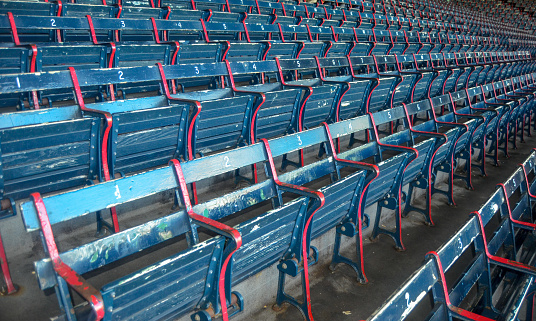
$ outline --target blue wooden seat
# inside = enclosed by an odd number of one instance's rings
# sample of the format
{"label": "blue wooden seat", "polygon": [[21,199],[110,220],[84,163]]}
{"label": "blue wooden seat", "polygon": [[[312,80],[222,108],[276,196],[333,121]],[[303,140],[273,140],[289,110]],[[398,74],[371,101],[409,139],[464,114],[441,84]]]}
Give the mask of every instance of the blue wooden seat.
{"label": "blue wooden seat", "polygon": [[368,56],[371,52],[376,44],[376,43],[373,39],[374,35],[372,29],[357,28],[353,28],[355,34],[350,36],[350,40],[347,38],[340,38],[343,36],[339,34],[339,41],[350,41],[354,41],[355,43],[350,53],[351,56],[361,57],[364,56]]}
{"label": "blue wooden seat", "polygon": [[[366,106],[370,101],[374,91],[378,84],[377,74],[373,73],[368,73],[358,74],[362,69],[374,63],[373,57],[348,57],[344,58],[318,58],[317,62],[319,67],[329,71],[332,67],[337,67],[341,74],[343,72],[348,75],[332,76],[321,76],[324,83],[337,83],[341,85],[341,93],[338,105],[334,112],[330,117],[330,122],[335,122],[366,114],[369,106]],[[383,97],[385,103],[388,99]],[[380,104],[379,100],[374,102]]]}
{"label": "blue wooden seat", "polygon": [[456,168],[460,158],[465,161],[464,168],[465,176],[453,172],[452,179],[460,179],[464,180],[468,189],[473,190],[472,181],[472,160],[474,145],[482,146],[484,144],[486,128],[486,120],[485,116],[472,114],[469,109],[457,108],[458,104],[465,103],[467,98],[464,90],[437,97],[430,100],[432,105],[436,108],[440,106],[443,111],[442,116],[437,118],[442,121],[467,125],[467,129],[462,135],[458,137],[454,151],[453,160],[453,166]]}
{"label": "blue wooden seat", "polygon": [[[123,11],[118,12],[117,8],[113,6],[94,5],[71,3],[62,4],[60,15],[63,17],[78,17],[85,18],[87,14],[94,18],[119,18]],[[59,42],[86,42],[91,40],[86,32],[78,30],[62,30],[58,32],[60,37],[55,40]],[[112,30],[100,30],[95,32],[95,35],[98,41],[105,42],[113,39],[114,35]],[[125,12],[134,8],[125,7]],[[160,9],[154,9],[160,11]]]}
{"label": "blue wooden seat", "polygon": [[[298,74],[298,78],[291,81],[285,81],[289,85],[297,85],[310,87],[310,92],[299,111],[300,117],[298,131],[311,128],[318,126],[323,122],[328,121],[336,111],[337,106],[341,95],[341,83],[325,81],[321,75],[321,68],[316,59],[277,59],[278,68],[285,74]],[[311,74],[315,74],[316,78],[310,79],[304,79],[304,74]]]}
{"label": "blue wooden seat", "polygon": [[[31,51],[29,48],[17,47],[10,48],[6,47],[0,49],[0,75],[9,74],[30,72],[31,59],[30,57]],[[19,93],[0,93],[0,106],[5,107],[19,106],[22,110],[22,106],[18,105],[24,100]],[[32,104],[34,101],[32,98]]]}
{"label": "blue wooden seat", "polygon": [[[411,319],[413,311],[417,311],[418,307],[425,302],[432,299],[432,307],[436,312],[437,317],[432,320],[450,320],[448,305],[448,293],[443,292],[446,286],[436,265],[433,259],[429,258],[423,265],[412,274],[404,284],[383,303],[366,321],[395,320],[402,320]],[[453,314],[452,316],[459,316],[459,314]]]}
{"label": "blue wooden seat", "polygon": [[518,105],[512,113],[510,123],[511,133],[510,131],[509,137],[512,141],[513,148],[517,150],[517,145],[518,137],[521,142],[524,142],[524,136],[525,131],[524,120],[526,115],[531,113],[528,112],[532,106],[534,96],[532,94],[528,94],[520,92],[516,92],[511,78],[509,79],[501,80],[502,87],[502,91],[504,98],[512,100],[517,101]]}
{"label": "blue wooden seat", "polygon": [[[377,114],[369,114],[372,124],[372,128],[367,131],[374,139],[370,142],[358,148],[352,150],[364,150],[360,154],[367,157],[374,157],[379,169],[379,176],[369,185],[367,195],[362,201],[362,208],[364,209],[372,205],[377,205],[376,212],[374,219],[374,224],[371,239],[376,239],[381,233],[390,236],[395,242],[395,248],[398,250],[405,250],[401,237],[401,224],[402,200],[401,191],[404,171],[410,163],[416,159],[419,155],[416,149],[409,147],[393,145],[384,142],[385,138],[380,140],[377,126],[385,124],[391,123],[391,114],[387,111],[380,116]],[[381,215],[384,208],[395,211],[395,230],[393,231],[381,227]],[[389,152],[385,151],[390,151],[396,155],[389,158]],[[353,159],[351,156],[346,158]]]}
{"label": "blue wooden seat", "polygon": [[509,121],[510,111],[513,107],[513,103],[502,102],[498,101],[492,96],[494,96],[493,83],[468,90],[467,93],[471,100],[474,100],[473,97],[478,97],[478,103],[473,103],[469,102],[469,106],[473,113],[480,113],[487,119],[491,119],[487,126],[486,135],[486,139],[490,141],[490,146],[488,150],[488,154],[482,154],[478,158],[483,160],[481,168],[485,173],[485,166],[484,155],[493,159],[495,165],[498,165],[498,155],[502,141],[501,135],[504,135],[505,127]]}
{"label": "blue wooden seat", "polygon": [[[113,63],[110,67],[119,68],[125,68],[139,66],[150,66],[159,63],[165,65],[177,63],[177,56],[179,56],[180,46],[168,44],[147,44],[143,45],[135,44],[116,44]],[[123,99],[130,98],[130,95],[142,93],[156,92],[160,90],[159,82],[147,82],[132,84],[119,84],[114,87],[116,93],[116,97],[120,97]]]}
{"label": "blue wooden seat", "polygon": [[[339,263],[345,263],[349,265],[356,271],[358,281],[366,284],[367,280],[364,271],[362,245],[360,202],[358,198],[377,174],[378,169],[375,165],[338,158],[331,137],[331,131],[337,134],[346,132],[348,127],[359,128],[368,123],[368,117],[363,116],[354,119],[331,125],[326,124],[322,127],[290,135],[270,141],[270,147],[275,157],[302,150],[309,147],[321,144],[326,144],[328,158],[299,168],[280,176],[281,181],[298,185],[308,184],[328,175],[332,178],[332,182],[320,188],[325,198],[325,205],[314,214],[313,223],[309,237],[313,239],[323,234],[337,225],[336,243],[332,261],[332,268]],[[340,255],[339,250],[342,234],[351,237],[356,237],[357,247],[357,261]],[[343,178],[340,171],[343,167],[350,167],[356,171]],[[285,270],[280,265],[279,270]],[[278,304],[281,303],[278,295]]]}
{"label": "blue wooden seat", "polygon": [[536,90],[532,89],[529,80],[528,74],[524,74],[517,77],[512,77],[512,84],[514,87],[514,93],[518,93],[528,95],[528,96],[532,95],[532,99],[530,99],[530,103],[522,120],[523,131],[525,128],[529,137],[532,133],[531,121],[532,122],[534,118],[534,110],[535,108],[534,97]]}
{"label": "blue wooden seat", "polygon": [[480,73],[484,71],[484,65],[478,63],[476,56],[475,57],[476,53],[468,52],[464,54],[465,58],[465,65],[467,65],[470,67],[470,71],[469,75],[466,80],[465,87],[467,88],[471,88],[476,86],[477,85],[477,81],[479,78]]}
{"label": "blue wooden seat", "polygon": [[444,90],[445,85],[451,71],[445,67],[443,57],[441,54],[430,54],[430,59],[426,65],[424,65],[422,69],[427,70],[432,70],[435,74],[429,88],[429,97],[434,97],[442,95]]}
{"label": "blue wooden seat", "polygon": [[250,135],[250,141],[255,142],[261,138],[270,138],[298,131],[299,125],[299,110],[304,104],[303,97],[304,93],[310,94],[309,86],[295,85],[290,85],[285,82],[285,77],[283,73],[279,71],[276,61],[272,60],[239,65],[240,64],[231,65],[230,70],[233,77],[250,74],[272,73],[277,75],[277,82],[254,85],[236,87],[236,90],[245,91],[250,95],[255,94],[260,97],[258,102],[252,112],[252,120],[253,124]]}
{"label": "blue wooden seat", "polygon": [[372,29],[372,37],[369,38],[369,40],[374,42],[373,46],[369,53],[369,54],[380,55],[387,55],[392,47],[393,45],[388,31],[384,30],[380,30]]}
{"label": "blue wooden seat", "polygon": [[406,55],[398,57],[399,63],[402,64],[401,73],[403,75],[415,75],[417,72],[417,77],[411,91],[411,102],[415,102],[423,100],[430,97],[430,92],[431,84],[435,77],[436,76],[433,70],[424,68],[420,69],[419,65],[426,65],[428,62],[427,56],[419,54],[418,55],[412,54],[413,57]]}
{"label": "blue wooden seat", "polygon": [[499,125],[499,144],[504,146],[503,150],[506,156],[509,157],[508,150],[509,145],[511,141],[514,148],[517,148],[517,134],[519,115],[524,113],[527,101],[528,100],[526,96],[521,96],[510,94],[503,81],[497,81],[489,86],[493,86],[493,97],[497,102],[510,104],[512,108],[505,114],[503,125]]}
{"label": "blue wooden seat", "polygon": [[[56,4],[50,3],[37,4],[24,2],[3,1],[2,9],[0,12],[2,16],[7,18],[10,15],[25,15],[31,12],[35,14],[35,17],[39,17],[44,19],[50,23],[51,21],[57,13],[57,8]],[[18,36],[23,43],[44,43],[56,40],[56,32],[49,30],[43,30],[39,24],[32,27],[25,30],[27,32],[19,32]],[[0,35],[0,43],[4,44],[13,43],[13,39],[11,29],[12,29],[9,23],[2,25],[2,31]],[[17,25],[17,21],[15,19],[15,25]]]}
{"label": "blue wooden seat", "polygon": [[[176,180],[184,177],[177,162],[174,166],[139,175],[140,184],[129,187],[125,184],[132,179],[128,178],[92,186],[70,193],[61,194],[43,199],[39,193],[32,194],[33,201],[23,203],[21,210],[28,231],[39,229],[47,241],[43,246],[50,252],[49,258],[36,262],[36,270],[41,289],[56,287],[62,318],[83,319],[84,305],[73,307],[69,298],[69,288],[71,287],[89,302],[90,312],[99,319],[117,317],[141,318],[175,316],[190,312],[198,306],[201,310],[197,314],[205,320],[209,320],[210,316],[203,310],[211,306],[215,313],[222,313],[220,302],[229,303],[230,310],[238,311],[243,307],[239,294],[235,294],[235,303],[231,303],[232,295],[221,297],[213,290],[218,288],[217,284],[220,273],[227,280],[226,289],[230,289],[230,280],[226,271],[221,269],[223,263],[241,243],[240,234],[231,228],[194,213],[188,202],[188,193],[182,199],[188,207],[175,213],[101,239],[81,245],[63,253],[60,259],[50,227],[60,222],[77,219],[87,212],[76,206],[67,213],[57,206],[60,202],[65,205],[65,199],[87,200],[92,197],[83,196],[93,193],[95,189],[110,189],[116,192],[103,193],[111,197],[102,197],[99,202],[91,201],[86,208],[89,212],[103,209],[120,199],[120,203],[125,203],[142,196],[168,189],[179,188],[184,193],[185,184]],[[99,291],[79,276],[177,236],[195,233],[189,222],[209,228],[228,238],[216,237],[203,242],[199,242],[162,261],[150,264],[142,271],[125,276],[102,287]],[[148,293],[144,287],[153,285],[162,291]],[[94,251],[97,246],[107,247],[107,251]],[[127,238],[137,239],[141,242],[124,242]],[[67,276],[77,277],[78,283]],[[180,280],[180,282],[168,282],[171,280]],[[161,298],[168,298],[164,304]],[[161,302],[154,306],[152,302]],[[88,259],[81,260],[84,255]],[[140,300],[132,300],[133,296]],[[168,179],[164,179],[166,172]]]}
{"label": "blue wooden seat", "polygon": [[[449,204],[454,204],[453,195],[453,173],[454,169],[453,165],[454,161],[453,156],[454,155],[459,137],[467,131],[467,126],[464,124],[460,124],[442,120],[440,117],[437,117],[433,106],[431,100],[425,100],[415,103],[409,104],[406,106],[410,116],[413,116],[413,128],[420,131],[429,132],[442,133],[447,136],[447,142],[440,147],[434,155],[432,165],[431,195],[438,193],[444,194],[447,198]],[[449,175],[447,191],[436,188],[436,180],[438,171],[445,172]],[[422,122],[418,121],[414,115],[425,113],[430,120]]]}
{"label": "blue wooden seat", "polygon": [[392,44],[392,46],[388,53],[389,54],[403,55],[406,51],[408,48],[408,44],[406,41],[406,37],[403,31],[397,31],[389,30]]}
{"label": "blue wooden seat", "polygon": [[[44,193],[54,192],[84,185],[101,178],[100,161],[97,148],[99,145],[98,138],[100,130],[100,119],[92,117],[82,118],[82,112],[77,108],[66,107],[59,109],[51,109],[44,111],[31,111],[19,113],[7,113],[2,115],[1,127],[2,145],[2,200],[11,200],[11,204],[3,207],[3,214],[7,215],[15,211],[14,201],[29,197],[32,190]],[[64,135],[65,131],[72,134]]]}
{"label": "blue wooden seat", "polygon": [[432,169],[431,165],[434,156],[438,149],[446,142],[447,138],[444,134],[425,132],[416,130],[411,126],[410,116],[417,112],[412,109],[418,106],[409,104],[409,110],[405,105],[376,113],[372,115],[377,125],[384,124],[388,120],[392,122],[400,122],[404,124],[403,129],[398,129],[397,132],[382,139],[382,142],[392,145],[405,146],[411,147],[418,152],[418,156],[410,163],[406,167],[403,173],[402,186],[408,185],[408,192],[403,194],[402,201],[406,203],[400,216],[405,217],[409,212],[414,211],[421,213],[424,217],[426,224],[433,225],[431,213],[431,206],[429,201],[424,209],[419,208],[411,204],[413,197],[413,191],[417,188],[424,189],[427,193],[429,199],[431,194]]}
{"label": "blue wooden seat", "polygon": [[[362,76],[376,78],[380,79],[378,86],[375,86],[374,93],[370,98],[367,111],[373,113],[380,110],[391,108],[394,94],[397,86],[401,81],[401,76],[394,73],[386,72],[380,68],[380,63],[375,56],[373,55],[374,67],[373,71],[369,71],[370,67],[361,65],[359,69],[355,68],[357,66],[353,65],[353,70],[354,74],[366,73],[371,75],[364,75]],[[363,58],[352,59],[354,65],[356,60],[360,63],[365,62],[367,58],[363,57]]]}
{"label": "blue wooden seat", "polygon": [[[68,70],[69,67],[73,67],[78,70],[85,69],[94,69],[111,67],[109,64],[108,53],[110,49],[103,45],[50,45],[48,46],[38,46],[36,56],[36,64],[35,71],[40,72],[50,72],[64,70]],[[40,106],[49,107],[59,102],[73,99],[72,90],[69,88],[63,89],[45,90],[38,93],[39,104]],[[86,98],[94,98],[98,100],[104,100],[103,93],[106,91],[100,86],[84,87],[83,96]],[[34,104],[32,97],[28,94],[22,102],[26,107],[37,108]]]}
{"label": "blue wooden seat", "polygon": [[447,94],[448,93],[457,91],[458,81],[463,74],[464,74],[465,70],[464,68],[459,68],[456,64],[456,60],[454,54],[443,54],[444,56],[446,66],[444,67],[451,71],[444,85],[443,94]]}

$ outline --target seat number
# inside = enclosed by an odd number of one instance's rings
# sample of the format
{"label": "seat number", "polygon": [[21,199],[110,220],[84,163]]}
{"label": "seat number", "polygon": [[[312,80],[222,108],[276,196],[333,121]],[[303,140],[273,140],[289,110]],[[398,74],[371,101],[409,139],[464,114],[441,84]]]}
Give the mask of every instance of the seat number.
{"label": "seat number", "polygon": [[116,199],[120,199],[121,197],[121,195],[118,185],[115,185],[115,190],[114,194],[116,197]]}

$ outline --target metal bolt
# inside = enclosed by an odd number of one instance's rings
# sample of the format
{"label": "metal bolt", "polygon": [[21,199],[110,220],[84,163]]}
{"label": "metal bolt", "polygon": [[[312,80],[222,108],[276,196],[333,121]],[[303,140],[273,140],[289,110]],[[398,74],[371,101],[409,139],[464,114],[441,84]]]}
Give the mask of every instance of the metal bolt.
{"label": "metal bolt", "polygon": [[283,263],[282,266],[283,269],[287,269],[287,267],[286,263]]}
{"label": "metal bolt", "polygon": [[107,311],[111,313],[113,310],[114,309],[110,306],[110,308],[109,306],[107,310],[109,310]]}
{"label": "metal bolt", "polygon": [[341,231],[343,231],[343,232],[347,229],[344,227],[345,226],[341,227]]}
{"label": "metal bolt", "polygon": [[420,184],[419,180],[418,182],[417,180],[416,185],[419,186]]}
{"label": "metal bolt", "polygon": [[200,321],[201,320],[199,315],[195,315],[195,319],[196,321]]}
{"label": "metal bolt", "polygon": [[388,205],[388,201],[386,199],[384,202],[384,205]]}

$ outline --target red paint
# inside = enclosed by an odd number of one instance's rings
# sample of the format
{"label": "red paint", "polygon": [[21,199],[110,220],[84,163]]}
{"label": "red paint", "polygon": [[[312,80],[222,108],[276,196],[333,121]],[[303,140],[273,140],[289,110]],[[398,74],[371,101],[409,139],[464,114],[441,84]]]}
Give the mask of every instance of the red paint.
{"label": "red paint", "polygon": [[281,186],[285,186],[303,191],[309,193],[313,194],[320,201],[320,205],[310,216],[306,222],[302,236],[302,253],[304,274],[306,293],[306,299],[307,311],[309,320],[314,321],[313,314],[312,316],[311,301],[309,280],[308,269],[308,258],[307,239],[307,232],[312,219],[316,213],[325,203],[325,199],[323,193],[300,186],[284,183],[279,181],[276,168],[273,159],[271,151],[269,144],[267,140],[263,138],[261,140],[265,146],[265,150],[267,154],[268,160],[270,167],[272,178],[275,184]]}
{"label": "red paint", "polygon": [[[385,144],[380,142],[378,133],[373,114],[371,113],[367,113],[371,121],[374,133],[374,137],[376,142],[379,146],[394,147],[404,149],[410,152],[414,153],[415,157],[408,162],[404,168],[404,172],[411,163],[417,158],[419,154],[417,150],[411,147],[402,146]],[[400,223],[401,221],[402,210],[400,205],[401,203],[401,191],[402,187],[400,184],[398,194],[398,216]],[[403,244],[402,239],[401,224],[398,228],[399,239],[401,244],[401,250],[405,250],[405,246]]]}
{"label": "red paint", "polygon": [[[508,210],[509,218],[511,222],[518,224],[531,229],[536,232],[536,224],[520,221],[513,218],[506,189],[504,184],[502,183],[501,183],[497,185],[500,186],[503,192],[504,196],[505,197]],[[528,194],[530,198],[535,198],[536,196],[531,194],[530,191],[530,187],[525,168],[523,164],[519,164],[523,172],[527,189],[527,194]]]}
{"label": "red paint", "polygon": [[236,245],[234,250],[226,257],[221,268],[219,279],[219,291],[220,303],[222,311],[222,317],[224,321],[228,321],[227,301],[225,287],[225,276],[228,264],[232,258],[232,256],[242,244],[242,239],[240,234],[236,229],[211,219],[197,214],[193,211],[187,189],[186,181],[184,177],[179,160],[173,159],[170,162],[173,166],[174,171],[176,175],[183,198],[184,205],[188,213],[189,217],[195,220],[211,226],[228,234],[232,238]]}
{"label": "red paint", "polygon": [[[260,96],[262,100],[259,104],[258,106],[253,113],[250,124],[250,144],[254,144],[256,141],[255,132],[255,128],[257,114],[260,109],[265,102],[266,101],[266,97],[264,93],[251,92],[247,91],[241,90],[236,89],[234,79],[230,65],[229,61],[228,60],[224,60],[228,72],[229,82],[230,80],[232,90],[235,92],[249,93],[251,94],[260,95]],[[257,180],[257,177],[255,177],[255,180]]]}
{"label": "red paint", "polygon": [[303,129],[302,119],[305,106],[309,98],[312,96],[313,92],[313,87],[311,87],[303,85],[294,84],[290,85],[285,83],[284,77],[281,66],[280,65],[279,57],[275,57],[274,59],[275,59],[278,70],[280,76],[281,82],[283,86],[289,86],[302,88],[308,90],[308,92],[304,98],[304,100],[301,106],[300,106],[298,122],[298,131],[302,131]]}
{"label": "red paint", "polygon": [[14,285],[12,281],[6,255],[5,252],[1,235],[0,236],[0,264],[4,278],[5,283],[7,288],[7,294],[12,294],[16,292],[17,290]]}
{"label": "red paint", "polygon": [[[86,111],[96,113],[103,115],[106,123],[106,127],[104,131],[103,136],[101,154],[101,159],[103,172],[105,181],[109,181],[111,179],[109,170],[108,159],[108,146],[109,136],[113,121],[112,115],[108,112],[104,112],[104,111],[86,108],[75,70],[73,67],[69,67],[69,69],[74,88],[75,95],[76,101],[82,111]],[[115,207],[110,208],[114,228],[114,232],[119,232],[119,228],[117,216]]]}
{"label": "red paint", "polygon": [[[121,16],[123,8],[121,4],[117,4],[118,11],[115,17],[119,19]],[[115,33],[115,41],[120,41],[119,32],[119,30],[115,30],[114,35]]]}
{"label": "red paint", "polygon": [[[380,79],[376,77],[375,82],[376,80],[376,85],[371,89],[368,95],[366,105],[366,113],[370,112],[369,111],[369,109],[370,99],[374,90],[378,87],[380,83]],[[348,54],[347,59],[349,64],[349,68],[352,76],[355,80],[356,77],[354,73],[354,70],[352,65],[350,56]],[[374,55],[373,55],[376,66],[377,69],[377,66]]]}
{"label": "red paint", "polygon": [[[198,101],[186,99],[171,97],[168,86],[166,77],[161,63],[157,63],[161,77],[162,82],[162,86],[167,99],[174,101],[179,101],[187,103],[193,105],[197,108],[197,112],[193,117],[188,130],[187,144],[188,154],[188,160],[193,160],[194,156],[192,152],[192,148],[191,139],[196,120],[201,110],[201,103]],[[192,183],[192,187],[194,200],[194,204],[198,203],[197,191],[196,187],[196,183]]]}
{"label": "red paint", "polygon": [[73,288],[78,293],[87,301],[91,304],[92,308],[96,315],[96,321],[100,321],[104,316],[105,312],[103,300],[100,292],[92,286],[80,275],[61,260],[58,251],[45,205],[39,193],[32,193],[30,196],[34,204],[40,222],[42,235],[44,237],[48,252],[53,264],[53,267],[57,274],[65,280],[69,286]]}
{"label": "red paint", "polygon": [[[62,12],[62,2],[59,0],[57,2],[58,8],[57,13],[57,17],[60,17]],[[57,29],[59,30],[56,30],[57,42],[62,42],[61,35],[61,30]]]}
{"label": "red paint", "polygon": [[366,283],[368,280],[365,273],[364,264],[363,244],[362,237],[362,214],[363,208],[361,207],[364,196],[366,193],[370,184],[378,177],[380,173],[379,169],[377,165],[362,162],[343,159],[338,158],[331,134],[327,123],[323,122],[322,125],[324,126],[326,134],[328,137],[329,146],[333,157],[335,161],[357,164],[363,166],[370,167],[375,174],[374,178],[369,181],[364,187],[359,197],[358,214],[358,227],[359,239],[358,239],[360,251],[360,262],[361,270]]}
{"label": "red paint", "polygon": [[247,28],[247,23],[246,25],[245,18],[243,22],[242,20],[243,28],[244,26],[244,31],[246,38],[247,42],[250,43],[251,43],[251,41],[249,36],[249,32]]}
{"label": "red paint", "polygon": [[[37,46],[33,44],[31,45],[30,45],[32,52],[32,56],[30,64],[30,72],[32,72],[32,73],[36,71],[36,62],[37,50]],[[38,97],[36,91],[32,91],[31,94],[34,107],[34,109],[40,109]]]}
{"label": "red paint", "polygon": [[20,41],[18,35],[17,29],[14,18],[13,14],[10,12],[7,13],[11,29],[15,45],[19,46],[20,45]]}
{"label": "red paint", "polygon": [[[205,23],[203,19],[199,19],[199,20],[201,23],[203,31],[203,34],[205,39],[203,39],[207,42],[210,42],[208,34]],[[212,15],[211,13],[210,15]]]}
{"label": "red paint", "polygon": [[437,265],[438,271],[440,276],[443,293],[447,307],[453,312],[471,320],[478,321],[492,321],[494,320],[474,313],[460,308],[453,305],[450,301],[450,299],[447,286],[443,268],[438,254],[434,251],[429,251],[426,255],[430,255],[434,258]]}
{"label": "red paint", "polygon": [[431,160],[428,167],[428,184],[427,188],[428,206],[427,210],[429,219],[432,225],[434,225],[431,214],[432,208],[431,210],[432,188],[432,178],[433,164],[433,160],[439,148],[446,144],[449,141],[446,135],[442,133],[435,133],[422,131],[413,129],[412,123],[410,120],[406,105],[402,103],[405,113],[409,128],[410,132],[421,133],[439,135],[445,138],[445,142],[435,150],[431,157]]}
{"label": "red paint", "polygon": [[[527,273],[531,275],[536,274],[536,267],[524,264],[520,262],[496,256],[491,254],[488,249],[488,244],[481,215],[478,211],[470,213],[475,215],[478,219],[480,229],[480,233],[482,237],[484,245],[485,253],[488,259],[489,260],[497,262],[504,265],[520,269],[526,271],[523,273]],[[505,196],[508,207],[509,212],[510,211],[510,207],[508,202],[508,198]]]}

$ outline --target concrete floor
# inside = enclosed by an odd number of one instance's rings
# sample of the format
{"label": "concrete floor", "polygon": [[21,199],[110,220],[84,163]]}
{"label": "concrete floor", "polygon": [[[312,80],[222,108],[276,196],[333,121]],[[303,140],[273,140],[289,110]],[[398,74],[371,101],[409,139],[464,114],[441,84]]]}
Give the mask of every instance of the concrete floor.
{"label": "concrete floor", "polygon": [[[378,242],[365,241],[365,266],[369,284],[359,286],[354,271],[340,264],[334,272],[328,270],[333,240],[333,231],[314,241],[322,254],[319,263],[310,269],[312,307],[315,320],[358,320],[365,319],[379,307],[422,263],[426,252],[439,248],[457,229],[467,219],[470,212],[479,208],[494,190],[496,184],[505,180],[536,145],[536,137],[529,137],[526,142],[519,144],[519,149],[510,151],[511,158],[507,159],[501,155],[501,167],[495,167],[488,163],[488,177],[481,177],[477,169],[473,173],[473,183],[475,191],[468,191],[461,181],[456,182],[455,194],[456,208],[446,205],[446,198],[438,195],[433,198],[433,217],[436,225],[432,227],[424,226],[421,215],[412,213],[403,222],[404,243],[408,251],[398,252],[394,250],[392,239],[381,235]],[[43,256],[42,246],[37,234],[25,236],[25,245],[19,244],[18,251],[10,251],[15,245],[10,245],[7,249],[12,276],[21,289],[16,295],[0,297],[0,321],[23,320],[47,320],[59,312],[56,298],[53,293],[44,293],[38,287],[33,272],[33,261]],[[233,320],[302,320],[300,313],[294,307],[288,307],[277,313],[270,307],[275,301],[275,285],[277,285],[277,269],[273,266],[252,277],[236,287],[242,294],[246,301],[245,311],[233,318]],[[91,229],[84,229],[82,234],[72,231],[64,236],[56,236],[69,244],[92,236]],[[177,246],[173,245],[155,252],[157,257],[178,251]],[[257,284],[259,295],[247,295],[250,284]],[[129,261],[121,274],[137,267],[139,263]],[[344,250],[349,256],[356,255],[350,241]],[[19,225],[20,217],[13,217],[12,225]],[[167,210],[159,209],[155,215],[165,215]],[[136,225],[139,219],[132,219],[127,225]],[[94,285],[98,287],[103,285],[97,278]],[[291,293],[300,293],[295,286]],[[160,208],[167,208],[164,204],[159,203]],[[189,320],[188,315],[180,320]],[[292,280],[291,284],[295,285],[297,280]],[[104,272],[113,274],[113,270]]]}

